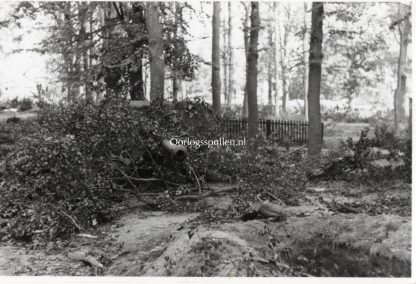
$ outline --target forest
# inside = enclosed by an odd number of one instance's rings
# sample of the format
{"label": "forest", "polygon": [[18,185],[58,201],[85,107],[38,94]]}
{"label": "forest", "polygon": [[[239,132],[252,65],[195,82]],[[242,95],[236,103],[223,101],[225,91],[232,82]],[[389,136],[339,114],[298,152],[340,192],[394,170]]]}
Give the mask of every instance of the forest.
{"label": "forest", "polygon": [[53,276],[322,277],[411,277],[412,99],[412,6],[410,2],[284,2],[263,1],[166,2],[21,1],[0,2],[0,179],[0,276]]}

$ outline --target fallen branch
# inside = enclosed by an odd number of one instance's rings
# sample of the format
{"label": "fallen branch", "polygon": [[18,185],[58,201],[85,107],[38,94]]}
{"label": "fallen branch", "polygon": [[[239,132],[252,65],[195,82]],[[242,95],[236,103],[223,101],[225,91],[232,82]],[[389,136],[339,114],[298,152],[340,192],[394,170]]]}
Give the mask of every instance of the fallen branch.
{"label": "fallen branch", "polygon": [[111,164],[114,168],[118,170],[127,180],[138,193],[139,190],[131,180],[129,176],[116,165],[115,164]]}
{"label": "fallen branch", "polygon": [[88,238],[95,239],[98,237],[96,236],[95,236],[88,234],[77,234],[77,236]]}
{"label": "fallen branch", "polygon": [[298,148],[293,150],[294,151],[290,151],[290,152],[283,155],[277,158],[281,159],[279,158],[283,158],[292,154],[302,149],[307,147],[307,144],[304,145]]}
{"label": "fallen branch", "polygon": [[229,191],[239,190],[240,188],[241,187],[237,187],[233,186],[233,187],[220,188],[216,190],[215,189],[211,189],[210,191],[196,195],[184,195],[176,197],[175,200],[191,200],[196,201],[200,199],[204,199],[204,198],[212,196],[217,195],[220,193],[231,192]]}
{"label": "fallen branch", "polygon": [[269,192],[264,192],[275,200],[279,202],[281,205],[285,205],[283,201],[273,194]]}
{"label": "fallen branch", "polygon": [[102,268],[104,267],[98,260],[93,257],[89,255],[86,255],[86,253],[74,252],[76,253],[69,253],[67,257],[73,260],[82,261],[87,263],[95,267]]}
{"label": "fallen branch", "polygon": [[80,231],[84,231],[84,230],[75,220],[75,219],[65,212],[61,210],[58,212],[62,214],[60,215],[63,215],[69,219]]}

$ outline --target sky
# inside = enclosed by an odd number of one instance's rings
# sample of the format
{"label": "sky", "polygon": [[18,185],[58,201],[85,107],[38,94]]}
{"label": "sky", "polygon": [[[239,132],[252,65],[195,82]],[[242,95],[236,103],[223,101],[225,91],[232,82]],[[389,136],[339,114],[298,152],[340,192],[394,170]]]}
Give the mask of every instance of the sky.
{"label": "sky", "polygon": [[[17,53],[13,53],[14,50],[23,49],[31,49],[46,35],[45,31],[37,30],[29,32],[35,23],[32,21],[24,21],[22,29],[12,28],[14,29],[0,29],[0,44],[1,48],[0,57],[0,87],[1,93],[0,100],[2,101],[13,98],[17,96],[21,98],[32,96],[33,92],[36,92],[36,84],[41,83],[45,84],[51,77],[47,70],[46,61],[47,57],[34,52],[24,51]],[[9,12],[11,11],[16,2],[0,2],[0,20],[4,20]],[[20,35],[22,41],[15,41]]]}

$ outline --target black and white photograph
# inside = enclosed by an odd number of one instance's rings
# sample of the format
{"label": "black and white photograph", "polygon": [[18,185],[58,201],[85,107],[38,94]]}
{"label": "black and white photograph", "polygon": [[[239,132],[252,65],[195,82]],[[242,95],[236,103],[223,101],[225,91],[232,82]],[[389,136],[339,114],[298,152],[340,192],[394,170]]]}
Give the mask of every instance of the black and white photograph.
{"label": "black and white photograph", "polygon": [[411,1],[378,2],[248,1],[0,1],[0,281],[38,280],[43,276],[54,276],[51,281],[84,279],[88,283],[94,279],[115,283],[129,279],[134,283],[151,276],[162,283],[179,278],[222,281],[232,278],[253,282],[277,283],[289,277],[304,281],[335,277],[349,281],[394,279],[412,283],[412,174],[412,25],[413,17]]}

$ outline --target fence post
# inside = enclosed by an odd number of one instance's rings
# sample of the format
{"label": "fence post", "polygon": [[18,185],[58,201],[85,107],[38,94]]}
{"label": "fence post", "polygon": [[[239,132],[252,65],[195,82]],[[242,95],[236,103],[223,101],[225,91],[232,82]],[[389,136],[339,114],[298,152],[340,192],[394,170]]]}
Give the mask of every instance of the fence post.
{"label": "fence post", "polygon": [[269,138],[271,134],[271,120],[267,119],[266,122],[266,137]]}

